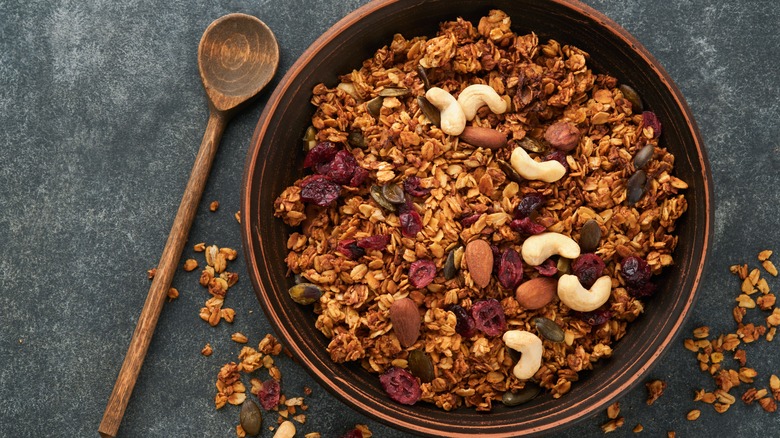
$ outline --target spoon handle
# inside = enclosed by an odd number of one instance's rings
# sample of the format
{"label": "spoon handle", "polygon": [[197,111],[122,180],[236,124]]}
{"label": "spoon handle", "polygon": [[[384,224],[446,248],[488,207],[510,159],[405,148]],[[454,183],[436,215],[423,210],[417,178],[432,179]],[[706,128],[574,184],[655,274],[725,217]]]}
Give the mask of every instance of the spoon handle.
{"label": "spoon handle", "polygon": [[98,430],[102,437],[115,437],[149,346],[165,300],[177,267],[209,175],[210,169],[226,124],[227,119],[221,112],[211,109],[206,130],[182,199],[145,302],[129,345],[125,358],[109,400]]}

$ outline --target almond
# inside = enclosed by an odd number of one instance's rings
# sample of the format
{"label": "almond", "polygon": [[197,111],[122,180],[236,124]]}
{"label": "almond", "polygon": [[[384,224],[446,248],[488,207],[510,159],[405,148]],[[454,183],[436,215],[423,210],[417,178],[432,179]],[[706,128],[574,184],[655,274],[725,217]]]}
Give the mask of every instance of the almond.
{"label": "almond", "polygon": [[516,288],[516,301],[523,307],[532,310],[541,308],[551,302],[557,291],[557,280],[552,278],[544,277],[538,277],[523,283]]}
{"label": "almond", "polygon": [[419,337],[420,333],[421,320],[417,305],[415,302],[408,298],[402,298],[394,302],[389,309],[389,316],[392,323],[394,331],[401,345],[406,348],[414,344]]}
{"label": "almond", "polygon": [[499,149],[507,144],[507,139],[506,135],[494,129],[474,126],[467,126],[460,135],[460,140],[473,146],[492,149]]}
{"label": "almond", "polygon": [[464,256],[469,273],[476,286],[483,288],[489,284],[493,267],[493,254],[490,245],[484,240],[472,240],[467,244]]}

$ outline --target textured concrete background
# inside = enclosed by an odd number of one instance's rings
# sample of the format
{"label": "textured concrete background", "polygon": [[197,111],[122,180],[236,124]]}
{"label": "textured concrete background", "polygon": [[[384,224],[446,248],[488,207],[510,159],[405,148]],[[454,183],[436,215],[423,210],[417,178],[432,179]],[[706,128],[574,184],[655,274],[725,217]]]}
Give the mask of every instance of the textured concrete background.
{"label": "textured concrete background", "polygon": [[[0,437],[94,437],[148,288],[145,271],[157,263],[205,126],[208,111],[196,64],[196,48],[202,32],[212,20],[230,11],[257,15],[275,31],[282,51],[278,79],[314,39],[364,0],[211,1],[207,2],[166,1],[42,0],[0,1],[0,267]],[[682,0],[586,0],[634,34],[664,65],[689,101],[708,147],[717,194],[713,256],[705,273],[701,297],[684,332],[706,323],[715,334],[733,330],[730,310],[739,282],[727,273],[730,263],[756,262],[755,255],[763,248],[780,249],[777,227],[780,142],[779,18],[774,0]],[[235,359],[240,347],[228,338],[235,331],[246,333],[254,344],[270,329],[245,277],[230,291],[226,304],[238,311],[235,324],[209,328],[196,315],[208,295],[197,283],[198,274],[179,272],[174,281],[182,296],[166,305],[120,431],[122,437],[233,436],[239,410],[231,406],[216,412],[213,404],[215,376],[221,364]],[[694,355],[684,350],[680,339],[651,374],[670,384],[664,396],[652,407],[645,406],[645,388],[636,388],[621,399],[626,425],[616,433],[627,436],[636,423],[644,424],[646,436],[661,436],[673,429],[682,437],[710,435],[733,436],[736,427],[744,437],[780,436],[778,414],[765,414],[758,406],[739,403],[723,416],[692,400],[696,388],[713,389],[710,377],[698,371]],[[239,209],[239,185],[247,145],[273,82],[259,103],[233,121],[225,134],[189,241],[240,248],[240,235],[232,215]],[[368,424],[379,438],[405,435],[368,419],[328,395],[299,367],[283,357],[284,393],[300,396],[304,384],[314,388],[302,432],[321,431],[324,437],[338,437],[358,422]],[[769,373],[780,373],[777,341],[747,346],[749,364],[761,373],[754,386],[766,388]],[[600,437],[603,413],[559,435],[565,437]],[[702,419],[689,423],[684,416],[692,408],[702,408]],[[209,341],[215,353],[206,359],[198,352]],[[206,209],[210,200],[220,200],[221,208],[214,214]],[[241,257],[229,267],[245,275]],[[194,256],[189,244],[183,258]],[[740,396],[748,384],[733,392]]]}

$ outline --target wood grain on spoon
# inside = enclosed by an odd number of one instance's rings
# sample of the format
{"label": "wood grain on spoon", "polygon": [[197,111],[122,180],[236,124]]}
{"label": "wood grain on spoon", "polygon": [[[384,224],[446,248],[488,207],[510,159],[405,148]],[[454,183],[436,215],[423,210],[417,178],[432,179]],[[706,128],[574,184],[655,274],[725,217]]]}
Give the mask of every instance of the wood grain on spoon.
{"label": "wood grain on spoon", "polygon": [[214,21],[205,31],[198,47],[198,59],[200,75],[209,100],[209,118],[204,136],[167,241],[121,368],[98,430],[102,437],[115,437],[122,419],[150,342],[199,204],[219,142],[227,122],[241,105],[251,100],[266,86],[275,73],[278,65],[279,53],[277,42],[271,30],[257,18],[243,14],[229,14]]}

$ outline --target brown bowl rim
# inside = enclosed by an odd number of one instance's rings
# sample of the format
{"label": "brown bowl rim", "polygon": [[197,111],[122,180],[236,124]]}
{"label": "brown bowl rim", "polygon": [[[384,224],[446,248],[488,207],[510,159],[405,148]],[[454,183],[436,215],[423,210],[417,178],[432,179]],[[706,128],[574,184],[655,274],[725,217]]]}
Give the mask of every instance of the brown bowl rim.
{"label": "brown bowl rim", "polygon": [[[251,238],[255,221],[249,216],[251,203],[247,193],[255,176],[255,165],[262,162],[258,158],[261,141],[268,127],[268,121],[279,105],[281,96],[286,93],[292,81],[311,60],[321,48],[364,17],[403,0],[373,0],[350,13],[333,25],[311,44],[289,69],[273,91],[258,121],[248,150],[241,191],[241,211],[247,213],[241,224],[242,243],[248,272],[255,292],[267,318],[288,349],[310,375],[335,396],[358,411],[392,427],[430,436],[441,436],[441,430],[398,418],[391,413],[392,409],[376,410],[344,391],[340,386],[349,384],[316,368],[305,352],[295,342],[293,337],[269,302],[273,296],[266,291],[259,279],[258,265],[266,263],[265,259],[259,260],[255,255],[255,249],[263,251],[262,244],[256,249]],[[672,341],[676,338],[689,315],[692,306],[697,298],[702,274],[711,250],[710,239],[713,222],[712,208],[713,202],[712,176],[707,171],[709,163],[700,133],[691,111],[681,93],[667,72],[642,44],[624,28],[602,13],[577,0],[546,0],[573,10],[592,19],[629,45],[654,72],[682,113],[698,153],[703,186],[705,216],[701,258],[693,273],[695,277],[683,308],[668,333],[652,354],[633,376],[607,393],[598,393],[599,399],[590,398],[579,402],[582,409],[568,416],[524,431],[533,435],[567,427],[603,409],[612,401],[638,384],[639,378],[645,375],[658,361]],[[516,436],[517,431],[484,434],[495,438]],[[463,438],[474,436],[474,429],[448,435]]]}

